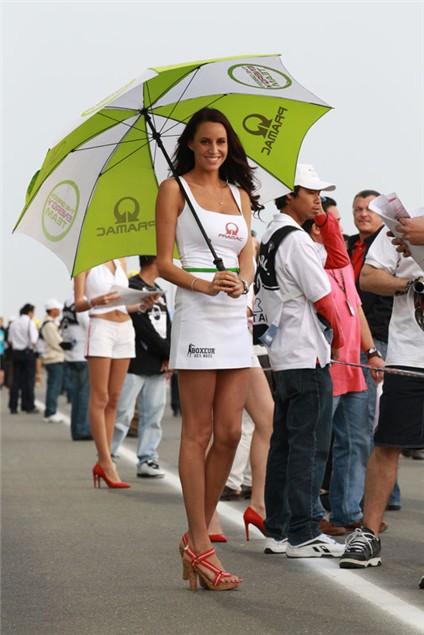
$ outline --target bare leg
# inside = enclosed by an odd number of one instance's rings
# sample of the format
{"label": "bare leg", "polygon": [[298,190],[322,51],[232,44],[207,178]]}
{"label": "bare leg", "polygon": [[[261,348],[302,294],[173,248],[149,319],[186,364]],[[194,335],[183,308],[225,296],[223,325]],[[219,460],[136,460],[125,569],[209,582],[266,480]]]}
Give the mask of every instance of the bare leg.
{"label": "bare leg", "polygon": [[217,376],[213,412],[214,425],[213,430],[213,442],[206,460],[206,481],[205,514],[208,525],[215,510],[221,493],[230,472],[241,433],[241,417],[246,400],[249,381],[249,369],[219,370]]}
{"label": "bare leg", "polygon": [[111,443],[108,435],[106,423],[106,410],[109,399],[108,390],[112,360],[110,358],[92,357],[88,357],[88,363],[89,379],[90,383],[89,412],[90,428],[96,447],[98,458],[98,463],[104,470],[109,479],[116,481],[120,480],[111,458]]}
{"label": "bare leg", "polygon": [[214,534],[223,534],[223,529],[220,520],[218,512],[217,513],[216,509],[213,515],[209,524],[208,531],[209,535]]}
{"label": "bare leg", "polygon": [[201,371],[181,370],[178,374],[180,399],[182,415],[182,426],[179,457],[179,472],[181,481],[191,543],[196,553],[200,553],[210,548],[210,544],[205,516],[205,456],[212,434],[212,412],[216,378],[216,371]]}
{"label": "bare leg", "polygon": [[273,421],[274,402],[269,385],[264,372],[261,368],[251,368],[249,372],[250,376],[249,385],[249,391],[245,407],[254,424],[255,428],[252,439],[250,455],[251,468],[252,472],[252,492],[250,505],[260,516],[265,517],[264,491],[265,485],[266,466]]}
{"label": "bare leg", "polygon": [[[179,468],[189,528],[190,543],[196,554],[210,549],[211,545],[208,534],[208,527],[230,469],[240,433],[241,412],[246,398],[248,378],[247,371],[244,369],[227,371],[179,371],[179,383],[182,414],[182,431],[179,461]],[[216,567],[223,567],[215,555],[209,559]],[[212,428],[214,432],[213,442],[206,459],[206,453],[212,434]],[[205,569],[207,575],[213,575]]]}
{"label": "bare leg", "polygon": [[374,447],[368,463],[366,476],[365,495],[364,518],[363,523],[377,535],[379,534],[380,525],[383,518],[384,512],[395,482],[396,482],[400,449],[394,448]]}
{"label": "bare leg", "polygon": [[105,410],[105,418],[106,432],[109,445],[109,452],[110,454],[116,415],[117,407],[121,390],[129,365],[129,359],[113,359],[111,362],[108,387],[108,401]]}

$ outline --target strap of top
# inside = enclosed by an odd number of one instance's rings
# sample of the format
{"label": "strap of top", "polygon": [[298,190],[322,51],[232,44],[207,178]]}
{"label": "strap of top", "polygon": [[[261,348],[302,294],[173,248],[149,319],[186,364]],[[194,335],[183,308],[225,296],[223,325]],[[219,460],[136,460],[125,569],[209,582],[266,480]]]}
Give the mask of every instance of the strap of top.
{"label": "strap of top", "polygon": [[230,183],[227,184],[230,188],[237,205],[239,210],[240,214],[243,215],[241,201],[240,189],[235,185]]}
{"label": "strap of top", "polygon": [[179,178],[183,186],[184,190],[193,206],[195,209],[199,207],[191,191],[191,189],[189,185],[185,179],[181,176],[179,176]]}

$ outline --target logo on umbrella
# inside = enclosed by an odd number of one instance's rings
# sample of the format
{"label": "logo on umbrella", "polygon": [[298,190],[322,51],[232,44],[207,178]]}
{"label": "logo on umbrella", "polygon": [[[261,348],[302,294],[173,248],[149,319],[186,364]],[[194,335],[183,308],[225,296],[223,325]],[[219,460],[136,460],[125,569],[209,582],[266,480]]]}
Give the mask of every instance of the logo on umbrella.
{"label": "logo on umbrella", "polygon": [[140,210],[140,206],[138,202],[135,198],[131,197],[122,197],[116,204],[114,208],[115,222],[116,224],[133,222],[138,220]]}
{"label": "logo on umbrella", "polygon": [[79,189],[75,182],[69,180],[65,180],[56,185],[49,193],[44,204],[42,215],[42,229],[45,236],[49,241],[57,242],[61,240],[67,235],[71,228],[77,215],[80,199],[80,194]]}
{"label": "logo on umbrella", "polygon": [[238,83],[247,86],[255,88],[260,88],[270,90],[284,89],[289,87],[292,83],[291,79],[279,70],[266,66],[254,64],[237,64],[232,66],[228,69],[228,73],[231,78]]}
{"label": "logo on umbrella", "polygon": [[247,116],[243,121],[243,126],[246,131],[253,135],[260,135],[266,137],[267,134],[272,123],[272,119],[269,119],[264,116],[260,114],[255,113]]}
{"label": "logo on umbrella", "polygon": [[116,203],[113,209],[113,213],[115,220],[114,225],[96,227],[96,237],[101,238],[113,235],[133,233],[143,231],[155,226],[155,220],[143,221],[139,221],[140,209],[140,203],[133,197],[121,197]]}
{"label": "logo on umbrella", "polygon": [[245,117],[242,123],[244,129],[252,135],[264,137],[265,141],[263,146],[261,149],[261,154],[270,155],[273,149],[273,145],[277,139],[284,121],[287,108],[280,106],[276,114],[272,120],[259,113],[253,113]]}

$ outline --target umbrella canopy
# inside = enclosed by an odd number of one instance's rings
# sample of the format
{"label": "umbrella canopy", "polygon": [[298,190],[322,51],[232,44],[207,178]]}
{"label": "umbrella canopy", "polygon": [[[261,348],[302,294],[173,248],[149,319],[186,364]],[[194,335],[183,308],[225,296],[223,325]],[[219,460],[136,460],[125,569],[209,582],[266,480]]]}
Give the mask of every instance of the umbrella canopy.
{"label": "umbrella canopy", "polygon": [[61,258],[73,276],[103,262],[122,256],[156,253],[155,238],[155,201],[159,183],[170,175],[169,156],[173,155],[177,140],[193,113],[204,107],[213,107],[224,113],[240,138],[259,183],[258,191],[263,203],[292,190],[298,154],[304,137],[308,130],[330,107],[295,81],[285,68],[279,55],[266,55],[199,61],[173,66],[148,69],[143,76],[130,82],[95,106],[83,113],[81,122],[55,146],[48,151],[43,164],[30,183],[24,208],[14,230],[31,236],[51,250]]}

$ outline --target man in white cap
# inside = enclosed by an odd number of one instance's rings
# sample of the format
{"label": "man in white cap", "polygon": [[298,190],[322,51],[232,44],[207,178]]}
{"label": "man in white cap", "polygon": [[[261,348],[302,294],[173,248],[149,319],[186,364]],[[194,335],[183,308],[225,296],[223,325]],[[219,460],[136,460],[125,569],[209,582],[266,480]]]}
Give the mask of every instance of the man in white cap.
{"label": "man in white cap", "polygon": [[60,315],[62,308],[62,304],[54,299],[49,299],[45,304],[46,315],[40,329],[40,336],[43,340],[45,345],[42,355],[42,360],[47,373],[47,386],[45,404],[44,421],[56,423],[63,420],[57,412],[57,402],[62,388],[64,364],[64,351],[61,346],[62,340],[56,320]]}
{"label": "man in white cap", "polygon": [[[330,359],[343,344],[343,336],[328,277],[324,269],[325,256],[320,257],[318,249],[309,236],[300,226],[310,218],[320,227],[330,228],[334,218],[324,213],[321,206],[320,192],[336,189],[333,184],[322,181],[312,165],[299,165],[296,174],[294,191],[274,201],[278,210],[262,239],[259,271],[263,265],[269,271],[267,244],[277,243],[279,235],[281,241],[274,249],[275,278],[272,285],[279,295],[282,309],[275,334],[268,348],[269,356],[275,382],[275,406],[272,437],[268,459],[265,492],[266,519],[265,526],[268,537],[264,553],[286,553],[287,557],[302,557],[341,556],[345,547],[320,532],[317,505],[331,439],[332,401],[332,383],[329,371]],[[336,268],[349,263],[345,250],[340,262],[332,261],[330,266]],[[325,322],[333,332],[331,347],[329,343],[329,329],[324,327]]]}

